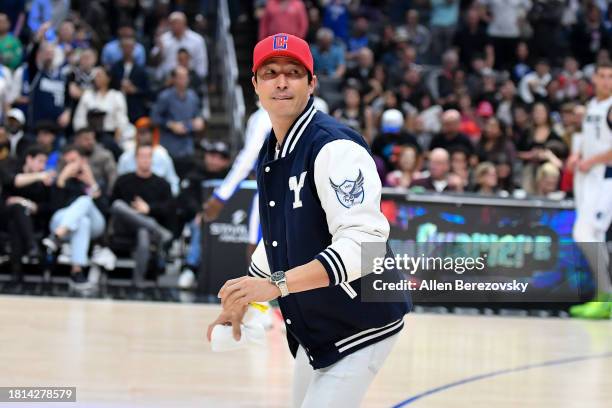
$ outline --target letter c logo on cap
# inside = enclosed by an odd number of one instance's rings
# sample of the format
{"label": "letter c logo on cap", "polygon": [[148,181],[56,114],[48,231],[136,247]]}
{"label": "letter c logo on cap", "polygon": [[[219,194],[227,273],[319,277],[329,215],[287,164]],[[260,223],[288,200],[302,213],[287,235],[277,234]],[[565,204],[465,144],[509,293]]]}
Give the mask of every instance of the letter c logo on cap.
{"label": "letter c logo on cap", "polygon": [[277,35],[273,37],[273,50],[286,50],[287,48],[288,36],[286,35]]}

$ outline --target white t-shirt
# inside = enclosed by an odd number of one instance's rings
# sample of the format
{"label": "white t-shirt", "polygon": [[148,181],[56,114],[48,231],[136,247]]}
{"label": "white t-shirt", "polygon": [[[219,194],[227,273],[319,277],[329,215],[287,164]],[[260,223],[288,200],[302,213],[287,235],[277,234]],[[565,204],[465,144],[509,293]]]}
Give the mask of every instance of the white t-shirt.
{"label": "white t-shirt", "polygon": [[485,5],[489,8],[492,15],[492,19],[488,27],[488,34],[495,37],[516,38],[520,36],[519,19],[526,16],[527,12],[531,9],[532,4],[531,0],[479,0],[481,4]]}

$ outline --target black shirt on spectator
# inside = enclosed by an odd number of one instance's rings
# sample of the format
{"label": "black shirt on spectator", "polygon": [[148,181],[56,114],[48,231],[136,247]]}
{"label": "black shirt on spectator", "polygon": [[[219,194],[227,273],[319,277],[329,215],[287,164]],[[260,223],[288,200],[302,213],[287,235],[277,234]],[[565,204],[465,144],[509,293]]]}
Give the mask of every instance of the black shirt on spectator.
{"label": "black shirt on spectator", "polygon": [[450,137],[450,138],[443,134],[437,134],[432,140],[429,147],[430,151],[436,148],[442,148],[450,152],[453,148],[457,146],[465,148],[470,155],[474,154],[474,147],[472,143],[468,137],[461,133],[457,133],[454,137]]}
{"label": "black shirt on spectator", "polygon": [[166,225],[173,210],[171,189],[169,184],[164,179],[153,174],[149,177],[145,178],[140,177],[135,173],[128,173],[121,176],[116,180],[111,197],[111,202],[120,199],[129,205],[138,195],[142,199],[150,206],[150,211],[148,215],[154,218],[160,223]]}

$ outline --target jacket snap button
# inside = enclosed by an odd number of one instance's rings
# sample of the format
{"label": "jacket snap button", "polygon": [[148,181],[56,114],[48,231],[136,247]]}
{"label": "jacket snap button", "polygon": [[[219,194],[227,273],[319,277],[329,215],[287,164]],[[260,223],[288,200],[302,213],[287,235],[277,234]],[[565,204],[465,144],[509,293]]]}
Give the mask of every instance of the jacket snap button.
{"label": "jacket snap button", "polygon": [[270,201],[269,203],[270,207],[274,207],[275,205],[275,201]]}
{"label": "jacket snap button", "polygon": [[286,322],[289,326],[291,324],[291,320],[288,318],[287,317]]}
{"label": "jacket snap button", "polygon": [[277,247],[278,244],[277,241],[273,241],[272,244],[273,247]]}

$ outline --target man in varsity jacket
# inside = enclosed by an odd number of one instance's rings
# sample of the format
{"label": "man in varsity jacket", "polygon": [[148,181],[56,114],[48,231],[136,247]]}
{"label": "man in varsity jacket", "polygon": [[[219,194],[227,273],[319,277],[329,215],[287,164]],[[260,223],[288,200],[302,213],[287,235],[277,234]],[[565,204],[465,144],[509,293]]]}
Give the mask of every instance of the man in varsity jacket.
{"label": "man in varsity jacket", "polygon": [[257,177],[263,238],[257,246],[247,276],[227,281],[219,293],[223,306],[222,314],[209,327],[208,338],[215,324],[233,324],[235,339],[240,337],[240,322],[250,302],[278,299],[285,322],[289,347],[296,360],[293,390],[293,405],[297,407],[358,406],[371,382],[391,350],[403,325],[403,316],[411,309],[407,295],[394,302],[366,302],[361,297],[363,281],[373,274],[362,276],[361,257],[362,243],[377,242],[385,246],[390,226],[380,210],[381,184],[367,144],[359,134],[314,108],[312,95],[317,80],[313,73],[313,60],[307,42],[288,34],[276,34],[259,42],[254,49],[253,84],[262,105],[269,114],[273,129],[260,151],[257,167]]}

